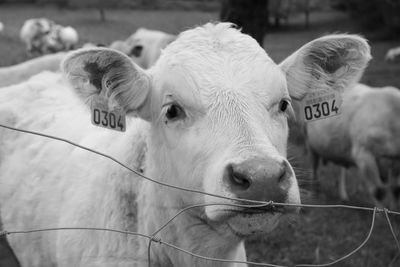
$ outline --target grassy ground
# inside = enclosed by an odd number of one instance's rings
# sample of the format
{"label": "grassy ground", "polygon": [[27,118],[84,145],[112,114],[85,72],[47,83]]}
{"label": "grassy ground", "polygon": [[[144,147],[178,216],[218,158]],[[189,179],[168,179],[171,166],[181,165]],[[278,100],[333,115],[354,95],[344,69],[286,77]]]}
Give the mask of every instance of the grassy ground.
{"label": "grassy ground", "polygon": [[[302,211],[296,222],[281,225],[274,233],[267,236],[253,238],[247,242],[249,260],[292,266],[296,263],[325,263],[344,255],[358,246],[368,233],[372,213],[344,210],[346,209],[308,209]],[[81,35],[80,43],[91,42],[107,44],[116,39],[126,38],[139,27],[144,27],[177,33],[185,29],[218,18],[216,13],[180,11],[150,11],[116,10],[107,12],[108,22],[99,23],[99,16],[96,10],[72,11],[49,8],[38,8],[26,6],[14,7],[0,6],[0,19],[5,25],[5,33],[0,38],[0,66],[6,66],[28,59],[18,38],[18,32],[24,21],[29,18],[43,16],[54,20],[58,23],[75,27]],[[304,29],[302,17],[292,18],[290,24],[279,31],[267,34],[265,38],[265,47],[272,58],[278,62],[305,43],[323,34],[335,32],[361,33],[367,36],[371,36],[361,31],[346,15],[332,12],[325,12],[311,15],[311,26],[309,30]],[[400,257],[393,261],[396,254],[395,244],[382,214],[378,214],[374,231],[366,247],[345,261],[334,266],[368,266],[375,267],[400,265]],[[400,63],[385,63],[383,58],[388,48],[400,45],[400,40],[388,42],[388,41],[371,40],[373,59],[362,80],[363,82],[373,86],[393,85],[400,88]],[[308,203],[338,203],[336,184],[339,169],[331,164],[321,168],[320,173],[319,193],[309,193]],[[298,136],[294,136],[295,143],[291,145],[302,183],[308,185],[309,165]],[[352,171],[348,180],[351,204],[369,205],[356,170]],[[0,244],[0,266],[13,266],[1,261],[2,254],[4,260],[10,260],[9,254]],[[397,234],[400,229],[400,217],[393,221]]]}

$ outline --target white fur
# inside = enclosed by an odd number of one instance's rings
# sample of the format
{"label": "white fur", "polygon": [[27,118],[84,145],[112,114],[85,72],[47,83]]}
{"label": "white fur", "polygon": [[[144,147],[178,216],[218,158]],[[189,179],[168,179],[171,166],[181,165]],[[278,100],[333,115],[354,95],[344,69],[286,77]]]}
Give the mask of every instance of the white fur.
{"label": "white fur", "polygon": [[[280,68],[293,71],[305,58],[301,56],[278,67],[268,56],[255,40],[224,23],[210,24],[184,32],[165,49],[154,67],[145,72],[128,58],[115,50],[97,48],[76,51],[67,57],[62,65],[71,85],[67,87],[57,74],[44,73],[25,83],[0,90],[1,123],[60,136],[113,156],[133,168],[144,166],[146,175],[163,182],[226,196],[237,196],[224,179],[224,171],[229,163],[251,162],[255,158],[266,159],[275,164],[286,162],[287,124],[288,113],[279,110],[280,100],[289,98],[289,90],[299,98],[307,92],[306,88],[287,88],[286,75]],[[9,231],[49,227],[102,227],[133,231],[151,235],[180,210],[188,205],[215,202],[232,204],[237,202],[162,187],[142,179],[108,160],[63,143],[1,129],[0,134],[0,200],[1,218],[5,229]],[[26,235],[11,235],[7,238],[23,266],[147,266],[147,239],[113,233],[86,231],[61,231]],[[242,215],[237,208],[228,212],[223,205],[186,211],[156,236],[165,241],[201,255],[236,260],[246,260],[242,235],[272,231],[283,214]],[[82,100],[89,103],[99,93],[108,98],[110,106],[118,105],[137,118],[131,116],[125,134],[91,126],[88,108],[82,105]],[[154,242],[151,248],[152,266],[241,266],[233,264],[200,260]],[[287,162],[284,182],[279,186],[284,190],[285,202],[300,203],[299,191],[293,170]],[[165,114],[171,101],[180,104],[185,111],[186,117],[170,121]],[[259,200],[270,200],[270,188],[263,187]],[[262,176],[252,180],[264,184],[277,177]],[[352,37],[348,36],[348,42],[364,50],[366,45],[351,41]],[[265,166],[260,164],[248,170],[255,174]],[[353,63],[352,59],[346,59],[345,63]],[[304,79],[315,79],[311,74]],[[362,71],[366,64],[357,67]],[[369,57],[360,52],[359,57]]]}
{"label": "white fur", "polygon": [[123,53],[127,55],[129,55],[131,51],[132,47],[125,42],[125,41],[118,40],[111,43],[109,47],[112,49],[114,49]]}
{"label": "white fur", "polygon": [[35,75],[43,71],[59,71],[61,61],[65,57],[66,53],[60,52],[56,54],[46,55],[23,62],[12,66],[2,67],[0,69],[0,87],[4,87],[22,82]]}

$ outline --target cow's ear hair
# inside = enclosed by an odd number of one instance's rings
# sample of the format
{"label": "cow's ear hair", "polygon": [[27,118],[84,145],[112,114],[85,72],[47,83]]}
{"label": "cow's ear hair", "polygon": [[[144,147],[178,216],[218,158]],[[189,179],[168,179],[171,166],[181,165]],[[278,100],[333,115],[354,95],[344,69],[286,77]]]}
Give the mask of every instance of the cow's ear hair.
{"label": "cow's ear hair", "polygon": [[288,88],[291,97],[295,99],[301,99],[309,92],[315,90],[336,90],[341,91],[352,86],[359,80],[371,57],[370,52],[370,48],[366,40],[359,36],[353,35],[342,34],[340,35],[331,35],[320,38],[310,42],[299,49],[281,63],[280,66],[286,75]]}
{"label": "cow's ear hair", "polygon": [[131,61],[131,59],[118,51],[106,48],[95,48],[91,49],[81,49],[71,53],[67,56],[61,64],[62,71],[79,96],[90,105],[96,98],[100,96],[107,99],[109,108],[120,107],[128,113],[134,113],[145,119],[150,119],[148,100],[150,93],[150,78],[145,71]]}

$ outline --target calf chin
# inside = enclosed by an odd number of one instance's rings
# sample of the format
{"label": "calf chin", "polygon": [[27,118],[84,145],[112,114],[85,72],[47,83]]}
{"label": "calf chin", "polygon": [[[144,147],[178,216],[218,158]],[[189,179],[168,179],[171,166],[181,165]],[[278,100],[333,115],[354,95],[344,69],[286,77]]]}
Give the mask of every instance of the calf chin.
{"label": "calf chin", "polygon": [[281,213],[270,214],[269,212],[265,214],[259,214],[255,215],[249,214],[241,214],[237,215],[230,219],[227,223],[233,234],[239,237],[243,238],[251,235],[263,233],[269,233],[273,231],[278,225],[282,217]]}
{"label": "calf chin", "polygon": [[[285,159],[276,157],[267,157],[255,157],[240,161],[236,163],[227,163],[223,172],[221,182],[219,186],[226,196],[234,198],[236,200],[227,200],[223,199],[215,200],[215,203],[221,203],[221,205],[211,205],[205,207],[205,212],[208,219],[213,223],[220,225],[227,225],[231,233],[237,237],[241,238],[258,233],[269,233],[277,226],[284,214],[296,212],[298,208],[292,207],[288,207],[281,205],[285,203],[298,204],[300,203],[299,191],[296,179],[293,171],[290,165]],[[207,197],[205,203],[210,203],[212,199]],[[273,203],[279,203],[279,205],[273,205]]]}

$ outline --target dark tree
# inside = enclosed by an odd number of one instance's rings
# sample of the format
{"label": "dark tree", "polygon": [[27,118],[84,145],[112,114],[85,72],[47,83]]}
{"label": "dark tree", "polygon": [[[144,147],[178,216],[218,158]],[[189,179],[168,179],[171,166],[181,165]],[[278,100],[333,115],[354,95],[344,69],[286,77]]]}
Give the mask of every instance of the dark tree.
{"label": "dark tree", "polygon": [[383,19],[385,24],[388,29],[397,32],[395,33],[399,33],[400,27],[400,0],[384,0],[381,7]]}
{"label": "dark tree", "polygon": [[356,19],[366,30],[379,32],[382,38],[390,37],[398,38],[400,31],[400,0],[367,0],[369,1],[361,0],[336,0],[335,3],[334,8],[340,8],[349,11],[350,15]]}
{"label": "dark tree", "polygon": [[242,28],[242,32],[250,35],[257,40],[257,41],[262,47],[263,43],[264,35],[267,30],[269,26],[269,0],[222,0],[222,4],[220,14],[220,20],[226,22],[231,22]]}
{"label": "dark tree", "polygon": [[309,0],[305,0],[304,5],[305,22],[305,27],[308,28],[309,28],[310,22],[309,24],[310,18],[309,20],[310,16],[310,2]]}
{"label": "dark tree", "polygon": [[104,6],[103,7],[101,3],[99,7],[98,7],[100,14],[101,21],[104,22],[106,21],[105,9]]}
{"label": "dark tree", "polygon": [[110,8],[115,8],[120,6],[121,2],[120,0],[72,0],[68,0],[69,6],[75,8],[94,8],[98,10],[100,19],[103,23],[104,22],[106,21],[106,10]]}

